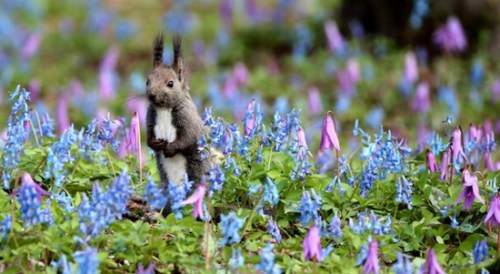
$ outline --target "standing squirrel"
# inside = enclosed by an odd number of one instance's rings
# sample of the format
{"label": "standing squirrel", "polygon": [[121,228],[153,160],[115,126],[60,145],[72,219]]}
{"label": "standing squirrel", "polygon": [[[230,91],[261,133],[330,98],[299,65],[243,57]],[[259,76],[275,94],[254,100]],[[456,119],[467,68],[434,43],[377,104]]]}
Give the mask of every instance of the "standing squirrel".
{"label": "standing squirrel", "polygon": [[[173,40],[173,65],[169,66],[163,64],[163,35],[159,34],[154,41],[153,48],[153,70],[148,74],[146,86],[146,94],[150,104],[147,111],[147,144],[155,153],[157,166],[161,181],[161,187],[166,191],[169,182],[178,185],[182,183],[186,174],[189,180],[199,184],[210,166],[198,150],[198,141],[204,132],[204,125],[195,105],[191,98],[182,57],[181,44],[181,36],[175,36]],[[172,210],[169,202],[165,207],[163,212],[165,216]]]}

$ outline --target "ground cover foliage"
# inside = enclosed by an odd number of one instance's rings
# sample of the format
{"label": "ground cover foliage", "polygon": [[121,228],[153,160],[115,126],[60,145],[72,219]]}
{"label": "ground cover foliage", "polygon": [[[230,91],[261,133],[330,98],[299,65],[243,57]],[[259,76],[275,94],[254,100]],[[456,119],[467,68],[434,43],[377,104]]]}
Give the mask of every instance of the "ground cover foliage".
{"label": "ground cover foliage", "polygon": [[[199,273],[361,273],[495,273],[498,269],[500,206],[497,183],[500,167],[494,134],[500,132],[497,111],[500,89],[495,63],[482,52],[459,55],[466,49],[454,16],[443,19],[444,27],[433,34],[444,55],[431,60],[421,50],[392,48],[389,40],[360,36],[354,31],[350,40],[344,39],[329,14],[301,16],[321,10],[318,6],[277,1],[274,5],[242,8],[227,1],[205,3],[203,7],[176,2],[171,7],[159,9],[165,30],[184,34],[192,93],[207,131],[199,143],[199,152],[215,161],[203,182],[188,182],[161,189],[152,151],[144,143],[144,118],[146,102],[142,95],[151,53],[148,42],[157,30],[136,31],[144,26],[119,2],[106,5],[98,0],[55,8],[50,1],[7,1],[3,4],[17,19],[0,10],[0,20],[11,23],[0,31],[6,37],[0,52],[6,68],[0,75],[3,96],[1,149],[0,234],[0,269],[6,273],[48,272],[53,273]],[[160,212],[168,200],[174,211],[164,218]],[[158,8],[147,2],[137,14]],[[59,60],[53,56],[63,49],[69,57]],[[37,22],[57,26],[39,30]],[[216,16],[201,11],[205,8],[216,11]],[[260,48],[261,42],[269,46],[268,50]],[[46,68],[47,59],[54,63]]]}

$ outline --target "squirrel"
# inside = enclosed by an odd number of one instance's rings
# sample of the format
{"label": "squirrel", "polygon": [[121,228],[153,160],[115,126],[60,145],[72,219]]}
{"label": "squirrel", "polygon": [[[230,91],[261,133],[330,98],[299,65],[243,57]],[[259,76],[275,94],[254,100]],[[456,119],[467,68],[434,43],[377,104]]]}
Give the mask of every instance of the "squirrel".
{"label": "squirrel", "polygon": [[[161,181],[160,185],[165,192],[169,182],[177,185],[182,184],[186,176],[197,185],[202,182],[203,176],[208,172],[209,163],[198,150],[198,141],[204,133],[204,124],[190,95],[182,54],[182,40],[180,36],[173,36],[173,64],[169,66],[163,63],[163,49],[164,45],[163,34],[159,33],[154,41],[153,46],[153,69],[148,75],[146,85],[146,93],[149,103],[147,114],[147,144],[155,153],[156,162]],[[164,217],[171,212],[171,206],[168,202],[163,211]]]}

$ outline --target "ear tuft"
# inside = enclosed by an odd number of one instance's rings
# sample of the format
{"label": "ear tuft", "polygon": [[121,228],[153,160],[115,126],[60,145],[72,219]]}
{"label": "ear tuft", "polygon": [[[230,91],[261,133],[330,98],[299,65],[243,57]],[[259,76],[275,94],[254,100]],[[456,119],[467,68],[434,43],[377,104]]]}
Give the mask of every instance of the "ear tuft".
{"label": "ear tuft", "polygon": [[184,82],[184,66],[182,56],[182,37],[179,35],[174,35],[173,40],[173,50],[174,56],[172,68],[174,69],[178,76],[180,82]]}
{"label": "ear tuft", "polygon": [[163,56],[164,44],[163,33],[161,32],[159,32],[156,37],[153,44],[153,50],[154,48],[153,57],[153,68],[155,68],[162,64],[163,62]]}

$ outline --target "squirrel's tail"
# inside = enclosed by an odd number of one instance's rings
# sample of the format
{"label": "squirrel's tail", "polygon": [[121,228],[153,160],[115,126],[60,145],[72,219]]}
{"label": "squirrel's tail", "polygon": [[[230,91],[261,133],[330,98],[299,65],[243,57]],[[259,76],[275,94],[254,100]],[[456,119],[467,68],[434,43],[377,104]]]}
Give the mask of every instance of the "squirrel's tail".
{"label": "squirrel's tail", "polygon": [[156,37],[154,41],[153,47],[154,51],[153,56],[153,67],[155,68],[161,64],[163,63],[163,57],[164,43],[163,34],[161,31]]}

